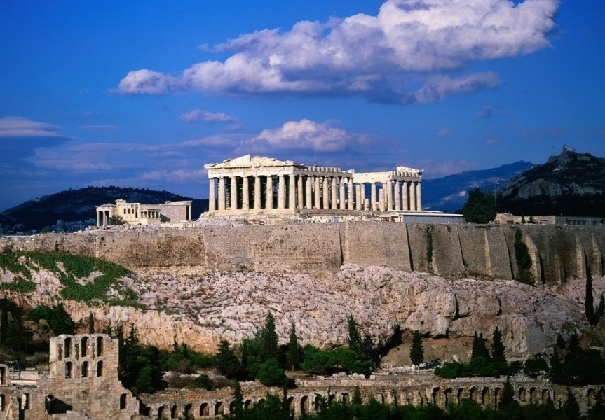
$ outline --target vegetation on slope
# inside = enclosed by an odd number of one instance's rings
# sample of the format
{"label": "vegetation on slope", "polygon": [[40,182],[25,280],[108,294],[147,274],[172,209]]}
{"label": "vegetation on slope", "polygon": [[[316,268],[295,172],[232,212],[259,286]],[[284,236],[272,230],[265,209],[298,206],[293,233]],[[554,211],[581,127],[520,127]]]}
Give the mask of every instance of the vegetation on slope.
{"label": "vegetation on slope", "polygon": [[90,304],[106,303],[127,306],[138,306],[136,293],[125,285],[121,278],[133,274],[125,268],[115,263],[87,256],[62,253],[42,253],[6,250],[0,254],[0,268],[13,274],[13,281],[0,283],[0,289],[6,289],[24,293],[30,293],[36,290],[36,285],[32,280],[32,273],[44,269],[52,272],[58,277],[62,287],[59,293],[62,299],[80,301]]}

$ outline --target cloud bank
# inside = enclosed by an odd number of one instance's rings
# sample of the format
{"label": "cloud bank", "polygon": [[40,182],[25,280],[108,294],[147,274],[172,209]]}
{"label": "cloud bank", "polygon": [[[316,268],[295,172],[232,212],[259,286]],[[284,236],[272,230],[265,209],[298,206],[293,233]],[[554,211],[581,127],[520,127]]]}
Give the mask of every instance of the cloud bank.
{"label": "cloud bank", "polygon": [[0,137],[57,137],[62,135],[59,133],[60,127],[49,123],[35,121],[22,117],[2,117],[0,120]]}
{"label": "cloud bank", "polygon": [[195,64],[178,74],[165,74],[148,69],[132,70],[119,82],[118,91],[127,94],[158,94],[195,91],[213,94],[283,94],[362,95],[370,100],[389,103],[421,103],[439,100],[449,95],[473,92],[497,86],[500,82],[496,74],[489,72],[460,73],[473,62],[524,55],[549,46],[547,35],[555,27],[554,18],[559,0],[526,0],[520,3],[506,0],[386,0],[376,16],[359,14],[342,19],[332,19],[325,23],[305,21],[298,22],[289,31],[281,32],[277,29],[267,29],[243,35],[206,50],[232,54],[223,61],[206,61]]}

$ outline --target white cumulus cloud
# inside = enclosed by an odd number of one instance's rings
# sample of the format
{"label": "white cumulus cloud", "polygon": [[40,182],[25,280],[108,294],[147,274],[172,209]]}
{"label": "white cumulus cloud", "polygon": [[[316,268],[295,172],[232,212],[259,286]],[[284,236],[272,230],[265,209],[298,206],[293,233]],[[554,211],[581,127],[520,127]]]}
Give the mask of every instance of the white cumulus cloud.
{"label": "white cumulus cloud", "polygon": [[274,29],[261,30],[230,40],[205,50],[232,53],[225,61],[207,61],[195,64],[178,74],[165,74],[146,69],[130,71],[119,83],[118,91],[127,94],[154,94],[181,91],[198,91],[217,94],[236,93],[242,94],[287,93],[350,95],[363,95],[371,100],[398,103],[430,102],[456,93],[467,93],[499,85],[498,77],[490,72],[451,76],[450,71],[463,69],[474,61],[513,57],[530,53],[549,46],[548,35],[555,25],[554,16],[558,8],[558,0],[526,0],[520,3],[504,0],[386,0],[376,15],[358,14],[342,19],[332,19],[324,23],[301,21],[285,32]]}
{"label": "white cumulus cloud", "polygon": [[348,141],[353,140],[354,136],[339,128],[334,127],[329,123],[319,123],[306,119],[298,121],[291,121],[284,123],[282,127],[262,130],[257,136],[250,141],[250,146],[258,150],[275,149],[309,149],[321,151],[332,151],[343,150],[346,146]]}

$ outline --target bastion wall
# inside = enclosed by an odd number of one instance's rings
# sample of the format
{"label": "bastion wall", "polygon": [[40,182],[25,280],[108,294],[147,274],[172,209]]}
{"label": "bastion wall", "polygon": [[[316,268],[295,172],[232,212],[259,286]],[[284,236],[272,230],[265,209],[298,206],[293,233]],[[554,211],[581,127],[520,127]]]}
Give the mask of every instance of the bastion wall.
{"label": "bastion wall", "polygon": [[365,266],[375,265],[408,271],[426,272],[452,279],[471,277],[489,279],[516,279],[520,275],[515,253],[516,231],[521,231],[521,240],[526,246],[532,262],[530,272],[537,283],[560,283],[571,278],[585,278],[589,266],[593,276],[604,276],[605,228],[601,227],[466,225],[435,225],[361,221],[357,222],[268,225],[243,225],[205,226],[177,229],[99,230],[74,234],[46,234],[27,237],[0,237],[0,249],[10,248],[44,252],[55,251],[87,255],[114,261],[136,272],[180,272],[201,273],[211,271],[255,271],[269,273],[335,273],[344,262]]}

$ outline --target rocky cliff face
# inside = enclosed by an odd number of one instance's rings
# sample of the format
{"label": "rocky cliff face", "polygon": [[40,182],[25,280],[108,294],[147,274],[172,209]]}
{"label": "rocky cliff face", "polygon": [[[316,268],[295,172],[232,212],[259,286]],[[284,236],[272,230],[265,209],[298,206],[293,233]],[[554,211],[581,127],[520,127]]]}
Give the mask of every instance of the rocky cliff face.
{"label": "rocky cliff face", "polygon": [[[138,294],[144,310],[129,307],[103,306],[88,307],[82,303],[69,301],[64,303],[71,316],[86,325],[89,313],[93,313],[99,328],[107,324],[129,326],[136,325],[144,342],[169,349],[175,341],[185,343],[198,350],[213,352],[222,337],[236,343],[255,333],[262,326],[268,310],[274,314],[281,343],[286,343],[291,324],[295,324],[300,341],[318,346],[327,346],[347,343],[347,317],[351,315],[356,318],[364,335],[369,335],[377,342],[386,340],[396,324],[404,330],[419,330],[426,336],[440,340],[472,337],[476,330],[489,338],[496,326],[501,330],[509,357],[525,357],[555,343],[557,333],[568,335],[577,328],[586,328],[583,312],[584,281],[569,282],[563,286],[547,286],[533,287],[513,281],[490,281],[467,279],[452,281],[426,274],[405,272],[384,267],[345,264],[335,274],[268,274],[249,272],[196,275],[134,275],[123,280]],[[37,285],[36,292],[26,295],[12,294],[12,298],[25,305],[52,304],[56,302],[59,281],[52,272],[42,272],[33,278]],[[605,277],[594,280],[595,301],[605,292]],[[449,357],[468,358],[468,350],[457,349]],[[4,273],[1,280],[8,281],[8,275]]]}
{"label": "rocky cliff face", "polygon": [[560,155],[550,157],[546,164],[538,165],[507,182],[497,193],[498,207],[499,211],[508,211],[515,214],[536,215],[552,215],[603,216],[605,211],[601,208],[605,202],[605,161],[586,153],[578,153],[570,149],[564,149]]}

